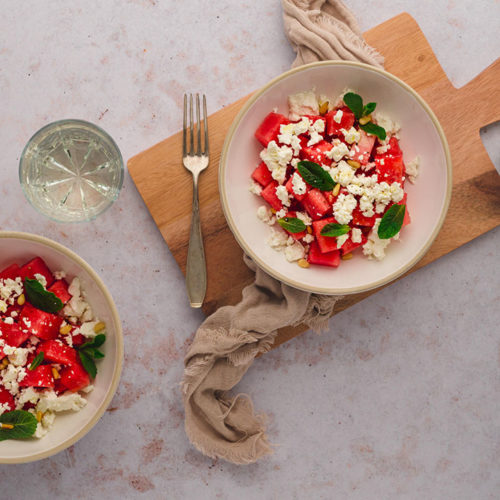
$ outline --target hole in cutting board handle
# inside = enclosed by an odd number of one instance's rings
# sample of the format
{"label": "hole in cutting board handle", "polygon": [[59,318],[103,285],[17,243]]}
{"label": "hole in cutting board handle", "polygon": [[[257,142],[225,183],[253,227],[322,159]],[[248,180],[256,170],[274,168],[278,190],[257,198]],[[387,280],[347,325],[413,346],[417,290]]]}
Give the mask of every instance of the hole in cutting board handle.
{"label": "hole in cutting board handle", "polygon": [[480,129],[480,136],[484,146],[490,158],[496,169],[498,174],[500,175],[500,121],[497,121]]}

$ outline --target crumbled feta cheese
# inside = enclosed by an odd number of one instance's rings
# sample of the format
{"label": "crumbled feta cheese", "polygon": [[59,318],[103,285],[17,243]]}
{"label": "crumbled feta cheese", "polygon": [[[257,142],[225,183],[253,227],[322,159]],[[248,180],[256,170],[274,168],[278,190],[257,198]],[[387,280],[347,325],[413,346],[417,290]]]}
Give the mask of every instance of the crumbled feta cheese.
{"label": "crumbled feta cheese", "polygon": [[349,237],[349,233],[346,233],[346,234],[339,236],[336,239],[337,243],[337,247],[338,249],[342,247]]}
{"label": "crumbled feta cheese", "polygon": [[290,119],[297,120],[304,115],[319,115],[319,107],[318,100],[313,89],[307,91],[300,92],[290,95],[288,98],[289,114]]}
{"label": "crumbled feta cheese", "polygon": [[374,258],[378,260],[382,260],[385,256],[385,250],[390,243],[392,239],[380,239],[378,236],[378,229],[381,219],[382,218],[377,218],[371,232],[369,233],[367,242],[363,246],[363,251],[364,255],[370,259]]}
{"label": "crumbled feta cheese", "polygon": [[284,208],[283,208],[277,212],[276,213],[276,219],[280,219],[285,217],[287,213],[287,210]]}
{"label": "crumbled feta cheese", "polygon": [[287,241],[288,237],[286,233],[281,230],[276,230],[278,229],[271,228],[271,233],[267,240],[267,242],[271,248],[276,249],[274,250],[280,251],[287,245]]}
{"label": "crumbled feta cheese", "polygon": [[342,193],[338,195],[338,196],[333,206],[333,213],[335,218],[339,224],[347,224],[351,221],[352,217],[352,211],[356,208],[357,202],[354,196],[350,194],[346,195]]}
{"label": "crumbled feta cheese", "polygon": [[60,270],[53,273],[56,280],[61,280],[65,278],[66,276],[66,272],[61,270]]}
{"label": "crumbled feta cheese", "polygon": [[9,324],[14,324],[14,318],[12,317],[8,317],[4,319],[4,323]]}
{"label": "crumbled feta cheese", "polygon": [[292,188],[294,193],[298,195],[302,195],[306,193],[307,189],[306,183],[300,175],[299,173],[295,172],[292,177]]}
{"label": "crumbled feta cheese", "polygon": [[257,217],[262,221],[270,225],[272,225],[276,222],[276,218],[272,213],[270,209],[269,209],[265,206],[260,206],[257,210]]}
{"label": "crumbled feta cheese", "polygon": [[353,243],[361,243],[362,239],[362,231],[358,228],[353,228],[351,232],[351,239]]}
{"label": "crumbled feta cheese", "polygon": [[81,291],[81,284],[79,278],[75,277],[72,281],[68,289],[68,291],[72,297],[71,298],[66,305],[63,310],[65,316],[70,318],[73,322],[77,322],[78,320],[87,321],[93,319],[93,313],[91,308],[84,298]]}
{"label": "crumbled feta cheese", "polygon": [[296,168],[298,164],[301,160],[300,158],[293,158],[291,161],[291,163],[292,167]]}
{"label": "crumbled feta cheese", "polygon": [[346,141],[350,144],[356,143],[360,141],[361,136],[360,132],[353,127],[352,126],[349,130],[343,129],[341,129]]}
{"label": "crumbled feta cheese", "polygon": [[311,234],[307,234],[303,237],[303,241],[306,243],[310,243],[315,239],[313,235]]}
{"label": "crumbled feta cheese", "polygon": [[385,143],[380,146],[379,145],[376,149],[377,154],[383,154],[387,152],[389,148],[389,144],[387,143]]}
{"label": "crumbled feta cheese", "polygon": [[[8,355],[9,362],[16,366],[22,366],[26,365],[29,352],[30,351],[26,348],[16,347],[18,348],[14,348],[14,352]],[[5,348],[4,351],[5,353]]]}
{"label": "crumbled feta cheese", "polygon": [[335,108],[343,106],[345,104],[343,100],[345,94],[352,92],[354,93],[356,92],[352,89],[347,87],[345,87],[339,95],[333,102],[334,102],[334,106]]}
{"label": "crumbled feta cheese", "polygon": [[16,366],[10,363],[7,367],[0,372],[1,376],[2,384],[12,395],[16,396],[19,390],[19,383],[25,378],[27,374],[25,368],[21,366]]}
{"label": "crumbled feta cheese", "polygon": [[252,181],[250,185],[249,190],[250,192],[256,195],[260,195],[262,192],[262,187],[257,183],[253,181]]}
{"label": "crumbled feta cheese", "polygon": [[45,276],[38,273],[37,272],[34,276],[37,281],[38,281],[45,289],[47,285],[47,281],[45,277]]}
{"label": "crumbled feta cheese", "polygon": [[296,212],[296,217],[299,219],[307,226],[312,224],[312,220],[310,216],[305,212]]}
{"label": "crumbled feta cheese", "polygon": [[25,404],[28,403],[36,404],[40,398],[40,394],[31,387],[27,387],[26,389],[21,390],[16,398],[16,409],[22,409]]}
{"label": "crumbled feta cheese", "polygon": [[58,412],[70,410],[78,411],[86,406],[87,402],[80,394],[67,392],[58,396],[54,391],[50,390],[42,393],[36,407],[36,410],[43,412],[49,411]]}
{"label": "crumbled feta cheese", "polygon": [[348,163],[342,160],[338,163],[337,167],[330,168],[330,174],[332,178],[335,182],[339,183],[343,186],[349,185],[353,180],[355,176],[355,171],[350,167]]}
{"label": "crumbled feta cheese", "polygon": [[398,133],[401,127],[399,123],[393,120],[385,114],[377,110],[372,116],[375,123],[385,129],[386,133],[393,135]]}
{"label": "crumbled feta cheese", "polygon": [[272,176],[278,183],[283,184],[285,179],[287,166],[293,156],[293,150],[288,146],[280,146],[274,141],[270,141],[266,149],[261,151],[260,156],[270,171]]}
{"label": "crumbled feta cheese", "polygon": [[415,158],[406,165],[406,173],[409,179],[412,184],[415,183],[416,179],[417,178],[419,174],[420,162],[420,157],[417,155]]}
{"label": "crumbled feta cheese", "polygon": [[343,158],[349,154],[349,149],[346,144],[337,139],[333,143],[334,147],[330,150],[325,153],[327,157],[334,160],[335,162],[339,162]]}
{"label": "crumbled feta cheese", "polygon": [[335,114],[333,117],[334,121],[338,124],[340,124],[343,116],[343,111],[339,109]]}
{"label": "crumbled feta cheese", "polygon": [[291,245],[287,246],[285,250],[285,255],[286,259],[290,262],[293,262],[301,259],[304,258],[305,252],[304,247],[297,241],[293,241],[295,242]]}
{"label": "crumbled feta cheese", "polygon": [[320,142],[323,138],[321,134],[317,132],[313,131],[314,132],[311,132],[309,141],[307,142],[307,146],[311,146],[316,144]]}
{"label": "crumbled feta cheese", "polygon": [[73,330],[73,335],[77,335],[80,334],[87,338],[93,338],[96,336],[95,327],[99,322],[97,321],[90,321],[82,323],[77,329],[76,327],[74,331]]}
{"label": "crumbled feta cheese", "polygon": [[287,207],[290,205],[290,201],[289,194],[287,189],[284,185],[280,185],[276,187],[276,195],[283,205]]}

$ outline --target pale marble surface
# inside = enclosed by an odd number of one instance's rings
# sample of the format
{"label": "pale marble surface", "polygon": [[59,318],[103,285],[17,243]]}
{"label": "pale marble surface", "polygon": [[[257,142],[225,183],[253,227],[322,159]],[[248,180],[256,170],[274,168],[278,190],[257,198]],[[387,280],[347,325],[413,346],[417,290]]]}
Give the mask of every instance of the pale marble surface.
{"label": "pale marble surface", "polygon": [[[116,139],[126,159],[180,128],[182,91],[206,91],[211,112],[244,95],[289,67],[293,57],[283,33],[279,2],[266,0],[240,2],[196,0],[184,2],[146,0],[17,2],[2,0],[0,27],[0,100],[3,117],[0,228],[38,232],[71,247],[96,268],[112,291],[123,319],[126,351],[123,379],[109,412],[85,438],[67,451],[40,463],[0,467],[1,498],[214,498],[491,499],[500,498],[500,369],[498,229],[386,289],[336,317],[322,336],[308,333],[258,360],[238,389],[252,395],[257,408],[270,414],[269,439],[278,445],[274,455],[253,466],[239,467],[205,458],[192,448],[185,437],[178,384],[182,373],[182,355],[203,315],[187,306],[183,278],[128,176],[118,202],[93,224],[60,226],[41,217],[24,200],[17,179],[17,164],[22,147],[35,130],[49,121],[73,116],[99,123]],[[407,9],[418,20],[454,85],[463,85],[499,56],[498,22],[500,10],[499,0],[430,2],[349,0],[364,30]],[[498,167],[500,156],[498,127],[490,127],[485,138]]]}

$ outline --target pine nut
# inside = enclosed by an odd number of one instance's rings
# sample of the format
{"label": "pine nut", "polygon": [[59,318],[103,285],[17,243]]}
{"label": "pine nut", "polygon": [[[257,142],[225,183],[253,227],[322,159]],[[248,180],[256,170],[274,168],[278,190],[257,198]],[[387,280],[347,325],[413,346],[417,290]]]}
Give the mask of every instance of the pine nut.
{"label": "pine nut", "polygon": [[41,421],[43,417],[43,413],[41,411],[37,411],[36,414],[36,418],[38,422],[42,422]]}
{"label": "pine nut", "polygon": [[103,331],[105,328],[105,323],[103,322],[98,322],[94,327],[94,331],[95,333],[99,333]]}
{"label": "pine nut", "polygon": [[360,168],[361,164],[357,161],[353,160],[347,160],[347,163],[352,167],[356,169]]}
{"label": "pine nut", "polygon": [[340,183],[337,183],[334,188],[332,192],[333,196],[337,196],[339,193],[341,187]]}
{"label": "pine nut", "polygon": [[0,428],[3,429],[7,429],[9,430],[14,429],[14,425],[12,424],[4,423],[0,423]]}
{"label": "pine nut", "polygon": [[309,268],[309,262],[305,259],[301,259],[298,261],[298,265],[302,268]]}
{"label": "pine nut", "polygon": [[69,334],[71,332],[72,326],[68,324],[63,326],[62,326],[59,331],[60,334],[65,335]]}
{"label": "pine nut", "polygon": [[346,260],[346,261],[351,259],[353,258],[353,254],[352,253],[348,253],[342,256],[342,260]]}
{"label": "pine nut", "polygon": [[367,115],[359,119],[359,123],[360,125],[364,125],[371,121],[372,119],[371,115]]}
{"label": "pine nut", "polygon": [[308,234],[312,234],[312,230],[311,226],[307,226],[307,232]]}
{"label": "pine nut", "polygon": [[60,375],[58,371],[55,367],[52,367],[52,372],[53,378],[57,380],[58,379],[60,379]]}
{"label": "pine nut", "polygon": [[21,306],[25,304],[25,296],[26,295],[22,294],[18,297],[17,302],[17,303],[20,307]]}
{"label": "pine nut", "polygon": [[328,111],[329,106],[329,102],[328,101],[324,101],[326,102],[320,103],[319,108],[319,114],[321,115],[325,115]]}

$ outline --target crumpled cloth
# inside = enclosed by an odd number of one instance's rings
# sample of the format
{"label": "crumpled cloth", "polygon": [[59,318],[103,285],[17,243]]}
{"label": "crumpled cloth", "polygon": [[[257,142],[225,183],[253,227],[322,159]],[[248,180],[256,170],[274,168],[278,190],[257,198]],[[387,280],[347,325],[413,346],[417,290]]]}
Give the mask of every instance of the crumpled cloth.
{"label": "crumpled cloth", "polygon": [[[258,354],[268,351],[272,346],[279,328],[303,323],[318,331],[327,324],[336,303],[343,297],[317,295],[295,289],[276,280],[257,267],[251,259],[245,256],[245,262],[255,273],[255,282],[244,289],[241,302],[234,306],[222,306],[201,325],[185,358],[185,371],[181,385],[185,410],[185,429],[189,439],[198,450],[212,458],[221,458],[237,464],[253,463],[263,456],[273,452],[265,431],[265,416],[255,414],[250,398],[246,395],[231,396],[229,392],[240,381]],[[381,66],[383,58],[364,42],[353,15],[339,0],[282,0],[286,34],[297,53],[293,67],[318,60],[339,59],[355,60]]]}

